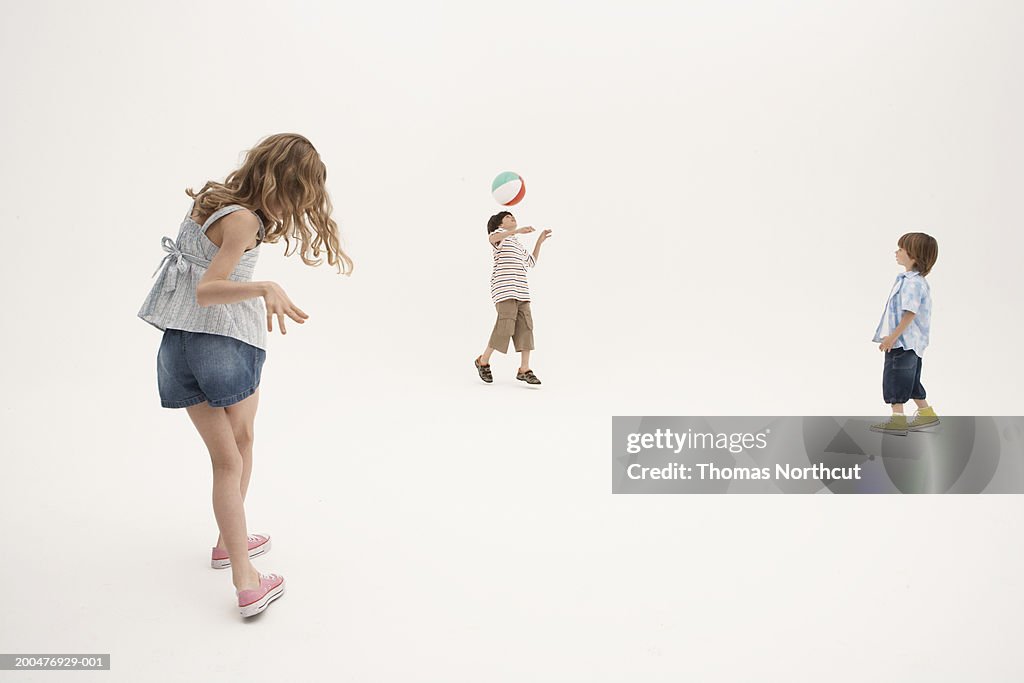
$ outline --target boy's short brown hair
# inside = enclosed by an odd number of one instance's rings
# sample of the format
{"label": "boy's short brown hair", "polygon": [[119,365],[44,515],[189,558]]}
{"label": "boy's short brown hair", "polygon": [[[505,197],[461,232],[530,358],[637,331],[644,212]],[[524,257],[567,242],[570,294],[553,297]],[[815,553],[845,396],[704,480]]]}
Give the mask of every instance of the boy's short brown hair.
{"label": "boy's short brown hair", "polygon": [[500,226],[506,216],[512,215],[512,213],[508,211],[502,211],[490,217],[487,224],[488,235],[499,229]]}
{"label": "boy's short brown hair", "polygon": [[898,246],[906,251],[908,255],[914,262],[914,269],[923,276],[927,276],[937,259],[938,248],[936,239],[926,233],[912,232],[901,236],[898,241]]}

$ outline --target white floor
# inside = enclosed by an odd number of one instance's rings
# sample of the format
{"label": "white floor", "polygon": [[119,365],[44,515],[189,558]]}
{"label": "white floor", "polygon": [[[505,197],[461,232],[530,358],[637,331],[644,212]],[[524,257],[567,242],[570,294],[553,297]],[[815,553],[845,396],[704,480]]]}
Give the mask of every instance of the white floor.
{"label": "white floor", "polygon": [[[1024,674],[1015,646],[1020,638],[1022,503],[1021,497],[619,496],[610,495],[610,416],[641,404],[560,370],[538,354],[534,366],[546,385],[536,391],[510,379],[513,361],[495,357],[496,384],[478,384],[468,358],[436,369],[452,378],[447,386],[414,375],[364,399],[340,391],[335,403],[308,404],[297,393],[282,394],[281,359],[265,378],[253,482],[247,505],[251,530],[273,534],[274,549],[256,566],[285,574],[289,590],[260,617],[243,622],[234,608],[230,574],[207,567],[216,532],[209,502],[210,466],[183,412],[159,411],[144,395],[118,428],[90,420],[91,408],[70,412],[61,429],[17,435],[6,460],[0,503],[5,523],[0,581],[7,589],[0,627],[0,650],[15,653],[110,653],[111,672],[74,674],[84,680],[148,681],[241,680],[517,681],[826,680],[1012,681]],[[3,680],[49,680],[54,674],[20,673]],[[4,416],[17,422],[17,406]]]}

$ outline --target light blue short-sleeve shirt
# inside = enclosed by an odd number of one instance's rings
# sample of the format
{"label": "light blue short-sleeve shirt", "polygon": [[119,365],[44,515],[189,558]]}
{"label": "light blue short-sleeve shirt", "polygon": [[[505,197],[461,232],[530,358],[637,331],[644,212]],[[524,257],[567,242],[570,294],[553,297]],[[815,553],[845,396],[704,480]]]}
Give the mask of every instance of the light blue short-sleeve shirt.
{"label": "light blue short-sleeve shirt", "polygon": [[915,351],[918,356],[923,357],[925,349],[929,343],[932,302],[929,285],[925,277],[916,271],[906,271],[898,275],[894,284],[881,319],[877,328],[873,341],[880,342],[895,330],[902,318],[904,310],[912,312],[916,315],[907,328],[895,342],[894,347]]}

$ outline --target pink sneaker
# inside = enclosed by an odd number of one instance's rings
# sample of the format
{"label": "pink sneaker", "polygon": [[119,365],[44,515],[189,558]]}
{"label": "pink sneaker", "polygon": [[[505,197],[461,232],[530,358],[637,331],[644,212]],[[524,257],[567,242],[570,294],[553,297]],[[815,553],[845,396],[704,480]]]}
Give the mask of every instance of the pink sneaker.
{"label": "pink sneaker", "polygon": [[284,591],[284,578],[275,574],[260,574],[260,588],[256,589],[236,591],[238,598],[238,605],[242,617],[251,617],[265,610],[270,603],[282,595]]}
{"label": "pink sneaker", "polygon": [[[271,547],[270,537],[267,535],[256,534],[248,536],[248,555],[250,559],[257,557],[269,551]],[[226,549],[212,548],[211,563],[211,567],[215,569],[222,569],[229,568],[231,563]]]}

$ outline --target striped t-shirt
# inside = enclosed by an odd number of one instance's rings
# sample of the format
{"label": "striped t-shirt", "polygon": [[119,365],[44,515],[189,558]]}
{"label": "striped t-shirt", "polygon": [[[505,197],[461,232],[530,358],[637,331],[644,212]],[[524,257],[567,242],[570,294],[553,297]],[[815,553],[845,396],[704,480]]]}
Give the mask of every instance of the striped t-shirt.
{"label": "striped t-shirt", "polygon": [[505,237],[496,243],[492,243],[494,262],[491,280],[491,293],[493,303],[511,299],[522,301],[530,301],[526,269],[535,265],[534,258],[514,234]]}

